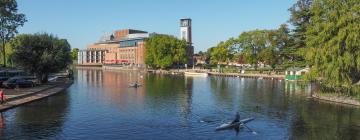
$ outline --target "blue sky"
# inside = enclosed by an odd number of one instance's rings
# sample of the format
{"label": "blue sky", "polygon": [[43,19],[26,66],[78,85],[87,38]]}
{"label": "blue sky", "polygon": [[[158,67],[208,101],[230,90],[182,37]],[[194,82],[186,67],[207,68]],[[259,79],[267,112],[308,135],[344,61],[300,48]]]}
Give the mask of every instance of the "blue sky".
{"label": "blue sky", "polygon": [[227,39],[231,37],[237,37],[241,32],[256,29],[274,29],[283,23],[287,23],[290,16],[288,9],[297,0],[18,0],[18,6],[19,12],[24,13],[27,17],[28,21],[24,26],[19,29],[19,33],[27,33],[46,32],[51,33],[59,37],[68,39],[72,47],[83,49],[88,45],[96,42],[105,33],[110,33],[115,30],[128,28],[173,35],[179,37],[179,19],[187,17],[192,18],[193,22],[193,41],[195,48],[195,52],[201,50],[205,51],[208,48],[214,46],[219,42]]}

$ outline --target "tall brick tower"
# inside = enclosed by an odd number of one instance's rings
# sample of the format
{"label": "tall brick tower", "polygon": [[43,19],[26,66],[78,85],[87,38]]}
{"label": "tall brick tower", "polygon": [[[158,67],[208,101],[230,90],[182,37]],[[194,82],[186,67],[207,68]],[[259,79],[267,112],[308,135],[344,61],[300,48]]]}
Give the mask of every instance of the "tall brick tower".
{"label": "tall brick tower", "polygon": [[180,39],[184,40],[186,41],[188,45],[187,46],[187,53],[189,57],[188,65],[193,65],[193,61],[194,47],[192,45],[192,31],[191,24],[192,20],[189,18],[183,18],[185,19],[180,19]]}

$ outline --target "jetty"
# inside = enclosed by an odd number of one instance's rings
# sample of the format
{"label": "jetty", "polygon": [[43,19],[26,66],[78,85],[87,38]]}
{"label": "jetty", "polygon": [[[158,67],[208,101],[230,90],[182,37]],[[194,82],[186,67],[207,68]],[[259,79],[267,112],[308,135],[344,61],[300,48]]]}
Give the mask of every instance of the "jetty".
{"label": "jetty", "polygon": [[247,78],[264,79],[268,79],[283,80],[285,79],[285,75],[277,75],[261,74],[248,74],[232,73],[222,73],[212,72],[207,73],[211,76],[215,76],[228,77],[238,77]]}

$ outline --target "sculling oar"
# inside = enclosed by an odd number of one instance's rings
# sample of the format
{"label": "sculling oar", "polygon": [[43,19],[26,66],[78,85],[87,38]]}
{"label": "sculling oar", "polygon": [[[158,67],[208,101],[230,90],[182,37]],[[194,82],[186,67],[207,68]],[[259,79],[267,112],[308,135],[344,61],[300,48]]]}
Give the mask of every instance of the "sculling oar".
{"label": "sculling oar", "polygon": [[252,132],[254,134],[258,134],[256,132],[251,129],[246,125],[243,123],[240,124],[242,125]]}

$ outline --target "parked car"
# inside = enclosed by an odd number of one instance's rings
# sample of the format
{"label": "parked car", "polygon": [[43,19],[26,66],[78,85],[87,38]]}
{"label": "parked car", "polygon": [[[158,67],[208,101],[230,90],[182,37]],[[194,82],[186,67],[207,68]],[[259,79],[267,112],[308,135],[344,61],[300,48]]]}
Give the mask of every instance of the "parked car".
{"label": "parked car", "polygon": [[31,87],[35,86],[35,85],[32,81],[24,79],[25,78],[19,77],[12,77],[14,78],[9,78],[7,81],[3,82],[3,85],[8,88],[23,87]]}
{"label": "parked car", "polygon": [[3,81],[4,82],[10,78],[5,76],[0,76],[0,87],[4,86],[3,85]]}

